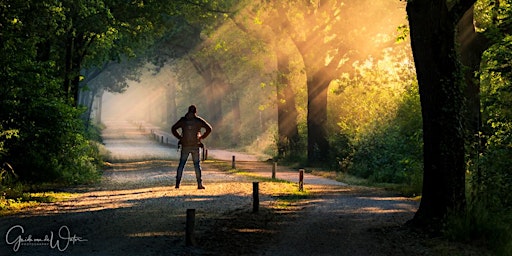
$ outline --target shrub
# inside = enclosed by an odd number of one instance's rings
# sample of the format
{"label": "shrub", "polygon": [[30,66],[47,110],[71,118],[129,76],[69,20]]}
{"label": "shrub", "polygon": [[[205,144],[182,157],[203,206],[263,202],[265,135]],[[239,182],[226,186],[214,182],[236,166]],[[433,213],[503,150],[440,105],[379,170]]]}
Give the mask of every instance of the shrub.
{"label": "shrub", "polygon": [[411,185],[418,194],[421,191],[422,181],[422,170],[423,166],[421,117],[418,93],[416,87],[411,87],[403,96],[402,101],[397,110],[395,115],[387,119],[374,123],[366,133],[360,134],[358,139],[354,143],[354,152],[349,170],[351,174],[368,179],[375,182],[399,183]]}

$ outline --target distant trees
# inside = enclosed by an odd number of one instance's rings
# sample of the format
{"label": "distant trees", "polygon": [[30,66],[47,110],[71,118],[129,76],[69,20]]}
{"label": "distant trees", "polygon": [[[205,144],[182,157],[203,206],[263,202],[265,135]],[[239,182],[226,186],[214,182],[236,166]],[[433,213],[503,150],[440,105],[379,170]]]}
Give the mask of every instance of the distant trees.
{"label": "distant trees", "polygon": [[[2,67],[0,74],[1,85],[0,90],[0,135],[1,153],[0,162],[9,164],[21,179],[35,181],[61,179],[67,182],[79,182],[97,175],[96,166],[99,162],[99,156],[94,147],[88,140],[81,117],[83,113],[79,95],[82,90],[103,90],[84,83],[95,74],[95,67],[101,70],[109,61],[118,61],[126,57],[132,57],[161,37],[163,32],[177,28],[171,17],[184,15],[188,12],[195,12],[188,17],[204,16],[214,10],[219,2],[213,0],[200,6],[186,1],[152,1],[148,2],[136,1],[88,1],[84,2],[71,0],[61,1],[14,1],[9,0],[0,2],[0,63]],[[115,85],[124,86],[122,81],[116,80]],[[117,76],[122,80],[127,77]]]}
{"label": "distant trees", "polygon": [[[353,73],[352,63],[371,57],[378,58],[383,48],[392,47],[394,43],[394,37],[390,35],[396,30],[396,25],[402,16],[396,14],[400,10],[398,4],[385,1],[378,2],[354,1],[339,1],[331,0],[307,2],[298,1],[278,2],[262,2],[256,19],[273,31],[274,39],[281,46],[291,44],[300,55],[303,63],[302,69],[307,78],[305,86],[307,90],[307,157],[309,163],[317,163],[326,161],[330,154],[330,147],[328,139],[327,118],[327,98],[329,85],[344,72]],[[278,74],[282,83],[279,89],[282,99],[280,103],[292,104],[294,101],[289,92],[292,88],[286,84],[288,54],[277,46],[276,51],[280,69]],[[282,105],[279,110],[282,116],[288,116],[289,120],[281,119],[283,127],[280,127],[280,145],[285,139],[293,146],[298,141],[295,135],[295,129],[286,130],[285,126],[292,128],[295,114],[291,105]],[[366,22],[375,18],[380,22],[373,22],[371,26],[365,26]]]}
{"label": "distant trees", "polygon": [[17,137],[1,137],[4,151],[0,158],[2,164],[7,163],[20,178],[26,180],[65,180],[69,182],[76,182],[95,177],[97,173],[94,159],[97,154],[84,136],[83,126],[79,118],[81,112],[69,104],[63,85],[65,80],[62,75],[64,62],[56,53],[61,53],[58,43],[62,42],[52,41],[55,36],[63,33],[59,20],[61,7],[42,1],[35,3],[12,1],[3,1],[0,5],[0,22],[2,29],[0,36],[0,79],[2,83],[0,90],[0,127],[8,131],[16,131]]}

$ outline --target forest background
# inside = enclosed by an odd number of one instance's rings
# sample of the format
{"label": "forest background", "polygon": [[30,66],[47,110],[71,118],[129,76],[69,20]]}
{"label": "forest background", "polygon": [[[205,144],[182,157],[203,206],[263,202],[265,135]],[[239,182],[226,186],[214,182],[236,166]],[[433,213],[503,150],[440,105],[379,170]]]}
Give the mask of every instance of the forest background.
{"label": "forest background", "polygon": [[[399,184],[403,193],[420,196],[424,191],[424,129],[425,101],[421,102],[409,32],[406,5],[422,1],[289,1],[285,2],[259,1],[55,1],[45,0],[36,2],[9,0],[0,3],[0,81],[0,149],[2,206],[23,197],[23,193],[43,183],[78,184],[99,180],[103,163],[100,136],[102,115],[107,115],[100,104],[105,95],[127,92],[131,88],[143,88],[150,92],[144,108],[134,109],[118,106],[125,113],[135,113],[131,117],[115,115],[137,121],[141,119],[166,129],[192,104],[197,104],[201,114],[213,124],[215,131],[207,142],[210,147],[231,148],[270,155],[280,161],[336,171],[340,178],[358,177],[377,183]],[[451,84],[464,93],[462,102],[464,130],[459,130],[463,139],[465,194],[468,209],[454,214],[447,213],[442,230],[445,235],[468,241],[481,241],[501,254],[511,253],[512,239],[510,210],[512,205],[510,164],[511,160],[510,63],[511,1],[494,1],[480,0],[469,10],[473,38],[468,39],[461,28],[456,32],[447,29],[458,42],[453,45],[465,67],[457,75],[462,83]],[[477,65],[471,65],[463,58],[467,49],[477,56]],[[445,6],[456,8],[459,1],[440,1]],[[158,83],[143,82],[147,76],[159,77]]]}

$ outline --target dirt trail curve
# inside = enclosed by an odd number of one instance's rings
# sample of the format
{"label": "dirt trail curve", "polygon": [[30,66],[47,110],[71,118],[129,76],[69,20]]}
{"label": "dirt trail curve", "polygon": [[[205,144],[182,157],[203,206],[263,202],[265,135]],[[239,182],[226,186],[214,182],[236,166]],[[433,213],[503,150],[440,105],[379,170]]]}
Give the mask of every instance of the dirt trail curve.
{"label": "dirt trail curve", "polygon": [[[207,190],[197,190],[191,164],[187,166],[184,174],[182,186],[179,190],[174,189],[174,180],[177,151],[151,141],[139,128],[123,122],[109,123],[105,135],[105,144],[112,153],[111,157],[120,160],[137,159],[154,159],[150,161],[136,161],[114,164],[112,169],[105,171],[103,181],[99,185],[69,189],[77,195],[67,201],[43,204],[0,219],[0,255],[247,255],[430,255],[428,250],[418,243],[412,235],[397,228],[412,217],[417,207],[416,202],[378,190],[347,186],[341,183],[305,174],[305,188],[310,194],[301,200],[294,201],[281,208],[277,200],[281,195],[262,194],[260,198],[260,212],[252,214],[252,178],[224,173],[212,164],[204,164],[204,179]],[[268,163],[242,160],[256,160],[242,154],[237,154],[237,168],[262,176],[270,177],[271,167]],[[184,241],[185,209],[196,209],[196,246],[186,247]],[[296,182],[298,178],[297,171],[278,167],[277,178]],[[217,157],[230,161],[232,152],[218,152]],[[267,182],[261,184],[263,190],[280,184]]]}

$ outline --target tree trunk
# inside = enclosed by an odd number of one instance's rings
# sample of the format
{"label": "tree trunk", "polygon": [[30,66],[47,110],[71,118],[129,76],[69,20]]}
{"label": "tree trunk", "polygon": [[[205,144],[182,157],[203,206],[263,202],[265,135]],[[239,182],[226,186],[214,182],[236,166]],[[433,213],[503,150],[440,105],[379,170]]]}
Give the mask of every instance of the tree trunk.
{"label": "tree trunk", "polygon": [[167,118],[166,123],[169,129],[170,129],[172,125],[178,118],[177,108],[176,99],[176,86],[173,80],[167,86],[166,94]]}
{"label": "tree trunk", "polygon": [[299,133],[298,134],[297,119],[298,114],[297,112],[295,100],[295,94],[289,79],[290,71],[290,63],[289,56],[278,47],[276,47],[278,55],[277,65],[278,73],[277,101],[278,123],[278,157],[283,157],[288,153],[292,154],[298,149]]}
{"label": "tree trunk", "polygon": [[459,49],[460,61],[466,68],[464,75],[465,75],[466,87],[465,93],[468,99],[468,118],[471,129],[475,132],[479,130],[480,124],[480,99],[479,94],[480,90],[479,86],[479,82],[474,73],[479,70],[483,52],[489,47],[489,40],[482,34],[475,31],[473,16],[473,8],[470,8],[459,22],[457,26],[457,42],[460,46]]}
{"label": "tree trunk", "polygon": [[[224,78],[223,79],[224,73],[220,66],[215,60],[211,60],[211,63],[204,65],[197,60],[190,56],[189,55],[189,59],[192,63],[199,75],[203,78],[206,87],[204,93],[205,91],[204,97],[208,110],[208,119],[212,126],[218,129],[222,129],[222,101],[224,97],[227,90],[227,84]],[[211,141],[218,141],[220,138],[219,133],[212,133],[211,137]]]}
{"label": "tree trunk", "polygon": [[457,25],[457,41],[460,59],[461,63],[465,66],[464,73],[464,77],[466,84],[465,90],[466,102],[466,123],[468,130],[467,138],[472,144],[476,146],[475,150],[468,152],[471,157],[477,157],[480,152],[482,147],[479,145],[482,143],[477,135],[481,130],[480,90],[480,86],[479,79],[475,76],[475,72],[479,71],[483,53],[490,45],[490,41],[481,33],[476,32],[474,24],[474,8],[472,7],[467,11]]}
{"label": "tree trunk", "polygon": [[103,97],[105,90],[102,88],[99,93],[98,96],[98,102],[97,104],[98,108],[97,113],[95,119],[96,121],[94,122],[98,125],[102,123],[103,99]]}
{"label": "tree trunk", "polygon": [[232,123],[233,127],[232,128],[232,143],[231,145],[235,147],[239,146],[239,143],[241,139],[241,126],[242,122],[241,117],[240,103],[239,98],[235,96],[232,101],[233,122]]}
{"label": "tree trunk", "polygon": [[67,103],[69,99],[71,91],[71,75],[73,67],[73,51],[74,41],[73,37],[69,36],[67,37],[65,48],[66,48],[65,53],[64,65],[65,64],[62,76],[63,78],[63,91],[64,97]]}
{"label": "tree trunk", "polygon": [[65,66],[63,75],[63,88],[65,100],[74,107],[79,107],[80,76],[80,72],[82,64],[83,57],[85,49],[83,47],[84,40],[83,36],[75,36],[69,35],[66,41],[65,49],[66,48],[64,59]]}
{"label": "tree trunk", "polygon": [[461,83],[461,70],[456,58],[455,47],[455,25],[454,14],[450,13],[444,1],[418,1],[409,1],[406,8],[409,19],[412,49],[417,72],[423,121],[424,159],[424,175],[422,199],[418,210],[412,222],[420,226],[432,226],[437,232],[447,214],[464,212],[466,203],[465,198],[464,138],[463,119],[463,95]]}
{"label": "tree trunk", "polygon": [[328,77],[330,76],[321,71],[319,71],[309,77],[307,83],[308,93],[308,111],[307,116],[308,138],[308,163],[320,163],[328,159],[329,152],[329,143],[327,139],[327,131],[326,127],[327,121],[327,97],[328,87],[331,81]]}
{"label": "tree trunk", "polygon": [[85,122],[85,125],[88,130],[90,123],[93,111],[93,105],[97,99],[98,89],[95,85],[91,90],[86,93],[81,93],[85,99],[84,98],[85,101],[78,104],[84,104],[82,105],[87,106],[87,108],[83,114],[82,120]]}
{"label": "tree trunk", "polygon": [[[209,121],[212,125],[218,129],[222,129],[223,124],[222,119],[223,119],[222,108],[222,100],[225,94],[225,88],[226,86],[224,81],[218,78],[214,78],[208,83],[206,83],[207,88],[206,89],[207,94],[206,96],[208,105]],[[219,133],[212,133],[212,140],[216,141],[220,139]]]}

